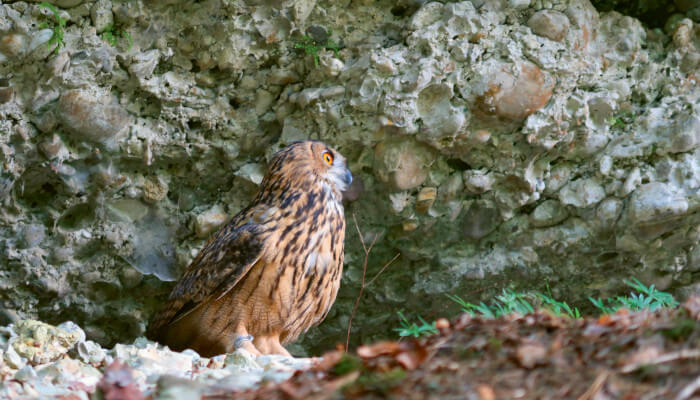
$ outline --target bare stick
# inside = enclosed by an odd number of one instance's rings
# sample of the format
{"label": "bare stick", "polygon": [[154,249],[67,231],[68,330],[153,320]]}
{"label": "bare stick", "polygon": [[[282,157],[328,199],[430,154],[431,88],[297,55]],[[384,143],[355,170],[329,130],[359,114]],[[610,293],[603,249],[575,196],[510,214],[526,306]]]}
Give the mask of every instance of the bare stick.
{"label": "bare stick", "polygon": [[697,358],[700,358],[700,350],[689,350],[685,349],[680,351],[664,354],[654,359],[643,362],[639,362],[626,365],[621,369],[621,373],[628,373],[633,372],[645,366],[657,365],[672,361]]}
{"label": "bare stick", "polygon": [[366,287],[371,285],[390,265],[400,256],[400,253],[397,253],[390,261],[386,263],[376,275],[367,283]]}
{"label": "bare stick", "polygon": [[354,212],[352,216],[356,230],[360,239],[365,254],[364,257],[362,278],[362,282],[359,293],[354,304],[353,309],[351,315],[349,319],[347,333],[346,338],[346,342],[345,351],[347,352],[349,348],[350,330],[351,332],[352,321],[356,312],[362,294],[365,286],[365,281],[366,271],[368,260],[369,254],[377,238],[376,234],[368,250],[365,244],[363,236],[360,230]]}
{"label": "bare stick", "polygon": [[578,400],[588,400],[592,399],[599,393],[608,377],[610,376],[610,371],[604,371],[599,373],[592,384],[585,393],[578,397]]}
{"label": "bare stick", "polygon": [[690,398],[700,387],[700,376],[698,376],[689,384],[682,389],[674,400],[686,400]]}
{"label": "bare stick", "polygon": [[354,304],[352,312],[349,319],[346,338],[345,352],[347,352],[349,348],[349,344],[352,322],[360,301],[361,297],[366,286],[367,286],[376,280],[384,271],[390,265],[399,257],[400,253],[398,253],[386,264],[380,270],[369,283],[365,284],[367,266],[369,255],[379,236],[375,234],[373,239],[369,247],[366,246],[363,236],[356,219],[355,214],[352,215],[352,216],[355,227],[361,242],[364,253],[363,269],[361,286],[357,297]]}

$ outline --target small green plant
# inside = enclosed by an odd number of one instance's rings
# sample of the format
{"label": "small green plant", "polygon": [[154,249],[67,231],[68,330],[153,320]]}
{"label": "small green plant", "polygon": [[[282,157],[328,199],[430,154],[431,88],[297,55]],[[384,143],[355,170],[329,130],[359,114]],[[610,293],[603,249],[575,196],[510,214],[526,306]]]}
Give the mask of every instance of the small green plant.
{"label": "small green plant", "polygon": [[611,128],[615,128],[620,129],[624,128],[626,125],[626,124],[621,118],[617,117],[611,117],[609,121]]}
{"label": "small green plant", "polygon": [[626,111],[610,118],[609,121],[611,128],[620,129],[625,128],[627,124],[633,122],[635,114],[631,111]]}
{"label": "small green plant", "polygon": [[308,35],[303,35],[299,41],[294,44],[294,48],[302,50],[307,54],[313,56],[315,68],[319,66],[319,57],[318,52],[324,49],[333,51],[337,56],[340,48],[338,44],[331,39],[332,32],[330,29],[324,42],[320,42]]}
{"label": "small green plant", "polygon": [[[38,7],[47,9],[51,11],[54,19],[53,24],[53,33],[51,37],[48,42],[49,49],[54,44],[57,46],[53,49],[52,53],[56,53],[59,49],[64,46],[64,28],[66,24],[66,20],[61,17],[57,8],[53,5],[47,2],[42,2]],[[46,20],[40,24],[40,28],[44,29],[49,28],[49,24]]]}
{"label": "small green plant", "polygon": [[450,299],[458,304],[462,307],[462,311],[471,314],[480,314],[488,318],[496,318],[503,315],[515,312],[522,314],[534,312],[533,306],[529,303],[528,299],[529,295],[522,293],[518,293],[508,289],[504,289],[500,295],[496,296],[491,305],[487,305],[481,302],[477,305],[467,302],[458,296],[454,295],[447,295]]}
{"label": "small green plant", "polygon": [[423,318],[419,316],[420,325],[415,323],[410,323],[400,310],[397,314],[398,314],[401,328],[393,329],[398,332],[400,337],[411,336],[417,338],[421,336],[437,334],[438,332],[434,321],[432,324],[427,322]]}
{"label": "small green plant", "polygon": [[133,39],[129,33],[122,29],[117,29],[113,24],[108,26],[107,26],[101,35],[102,39],[106,41],[115,48],[120,40],[126,40],[128,44],[127,50],[130,50],[133,44]]}
{"label": "small green plant", "polygon": [[646,309],[653,311],[661,307],[676,307],[679,303],[675,300],[671,294],[657,290],[653,284],[647,287],[634,277],[633,281],[623,280],[624,283],[634,289],[637,292],[632,292],[627,296],[618,296],[612,299],[607,299],[607,306],[604,300],[589,297],[589,301],[604,314],[612,314],[621,308],[625,308],[634,311]]}
{"label": "small green plant", "polygon": [[541,303],[540,307],[550,311],[554,314],[560,316],[564,315],[573,318],[582,318],[578,308],[569,306],[567,303],[559,301],[553,298],[548,288],[548,294],[537,293],[531,294],[519,293],[506,289],[492,301],[490,306],[482,302],[477,305],[466,301],[458,296],[449,294],[446,296],[462,307],[462,311],[472,314],[480,314],[488,318],[495,318],[505,314],[516,312],[521,314],[525,314],[535,311],[531,301]]}
{"label": "small green plant", "polygon": [[[448,298],[458,304],[463,312],[471,314],[478,314],[488,318],[495,318],[512,313],[526,314],[534,312],[535,308],[542,308],[558,316],[566,316],[576,319],[583,318],[578,308],[569,306],[567,303],[554,299],[547,285],[547,293],[521,293],[505,289],[491,301],[488,305],[483,302],[476,304],[468,302],[456,295],[446,294]],[[645,309],[652,311],[662,307],[677,307],[679,304],[671,294],[657,290],[654,285],[646,286],[634,277],[633,280],[622,280],[625,284],[634,290],[627,296],[618,296],[614,298],[605,300],[589,298],[592,304],[603,314],[612,314],[622,307],[636,312]],[[402,336],[409,336],[418,337],[438,333],[434,321],[431,325],[419,316],[420,324],[410,323],[402,313],[398,312],[401,328],[395,329]],[[675,330],[670,330],[667,334],[678,336],[688,335],[686,326],[682,326]]]}
{"label": "small green plant", "polygon": [[550,289],[547,284],[547,294],[537,293],[534,295],[542,302],[543,308],[550,310],[554,314],[558,316],[565,315],[571,318],[578,319],[582,317],[577,307],[570,307],[567,303],[556,300],[552,297]]}
{"label": "small green plant", "polygon": [[343,353],[342,357],[334,367],[332,371],[337,375],[344,375],[350,372],[357,370],[361,368],[362,364],[361,360],[359,358],[348,353]]}

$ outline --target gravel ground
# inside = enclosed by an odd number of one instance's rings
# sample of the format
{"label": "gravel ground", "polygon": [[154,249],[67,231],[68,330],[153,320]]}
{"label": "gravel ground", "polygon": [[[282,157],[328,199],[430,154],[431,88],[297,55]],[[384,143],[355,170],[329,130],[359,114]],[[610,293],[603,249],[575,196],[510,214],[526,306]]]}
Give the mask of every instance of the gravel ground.
{"label": "gravel ground", "polygon": [[0,329],[0,398],[32,398],[89,399],[93,393],[102,393],[104,399],[136,399],[150,396],[157,399],[197,399],[203,395],[244,390],[254,388],[265,382],[280,382],[289,378],[296,370],[308,368],[312,363],[312,359],[277,356],[254,356],[242,349],[233,353],[210,358],[201,357],[194,351],[175,352],[141,337],[132,344],[118,344],[111,350],[104,349],[94,342],[85,339],[85,332],[73,322],[67,322],[55,327],[38,321],[22,320],[14,324]]}

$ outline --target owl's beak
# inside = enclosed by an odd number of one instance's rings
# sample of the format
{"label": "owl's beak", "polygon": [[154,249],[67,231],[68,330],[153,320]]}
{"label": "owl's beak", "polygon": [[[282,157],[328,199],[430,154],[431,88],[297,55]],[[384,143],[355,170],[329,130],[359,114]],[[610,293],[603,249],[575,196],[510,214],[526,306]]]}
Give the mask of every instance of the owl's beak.
{"label": "owl's beak", "polygon": [[346,187],[349,187],[351,184],[353,180],[353,177],[351,173],[348,169],[345,169],[344,180]]}

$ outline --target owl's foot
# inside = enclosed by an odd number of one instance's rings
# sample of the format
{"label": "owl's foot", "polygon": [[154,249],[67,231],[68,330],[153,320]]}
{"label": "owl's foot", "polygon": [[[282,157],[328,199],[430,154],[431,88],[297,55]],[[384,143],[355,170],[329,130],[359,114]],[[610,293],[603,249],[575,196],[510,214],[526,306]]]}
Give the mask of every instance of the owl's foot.
{"label": "owl's foot", "polygon": [[233,347],[234,347],[233,351],[240,349],[240,348],[244,349],[255,356],[259,356],[263,354],[254,346],[253,342],[254,338],[253,335],[247,335],[243,336],[237,336],[234,341]]}
{"label": "owl's foot", "polygon": [[264,354],[277,354],[289,357],[292,357],[290,353],[281,345],[278,335],[273,335],[269,336],[259,336],[254,339],[254,343],[257,348]]}

